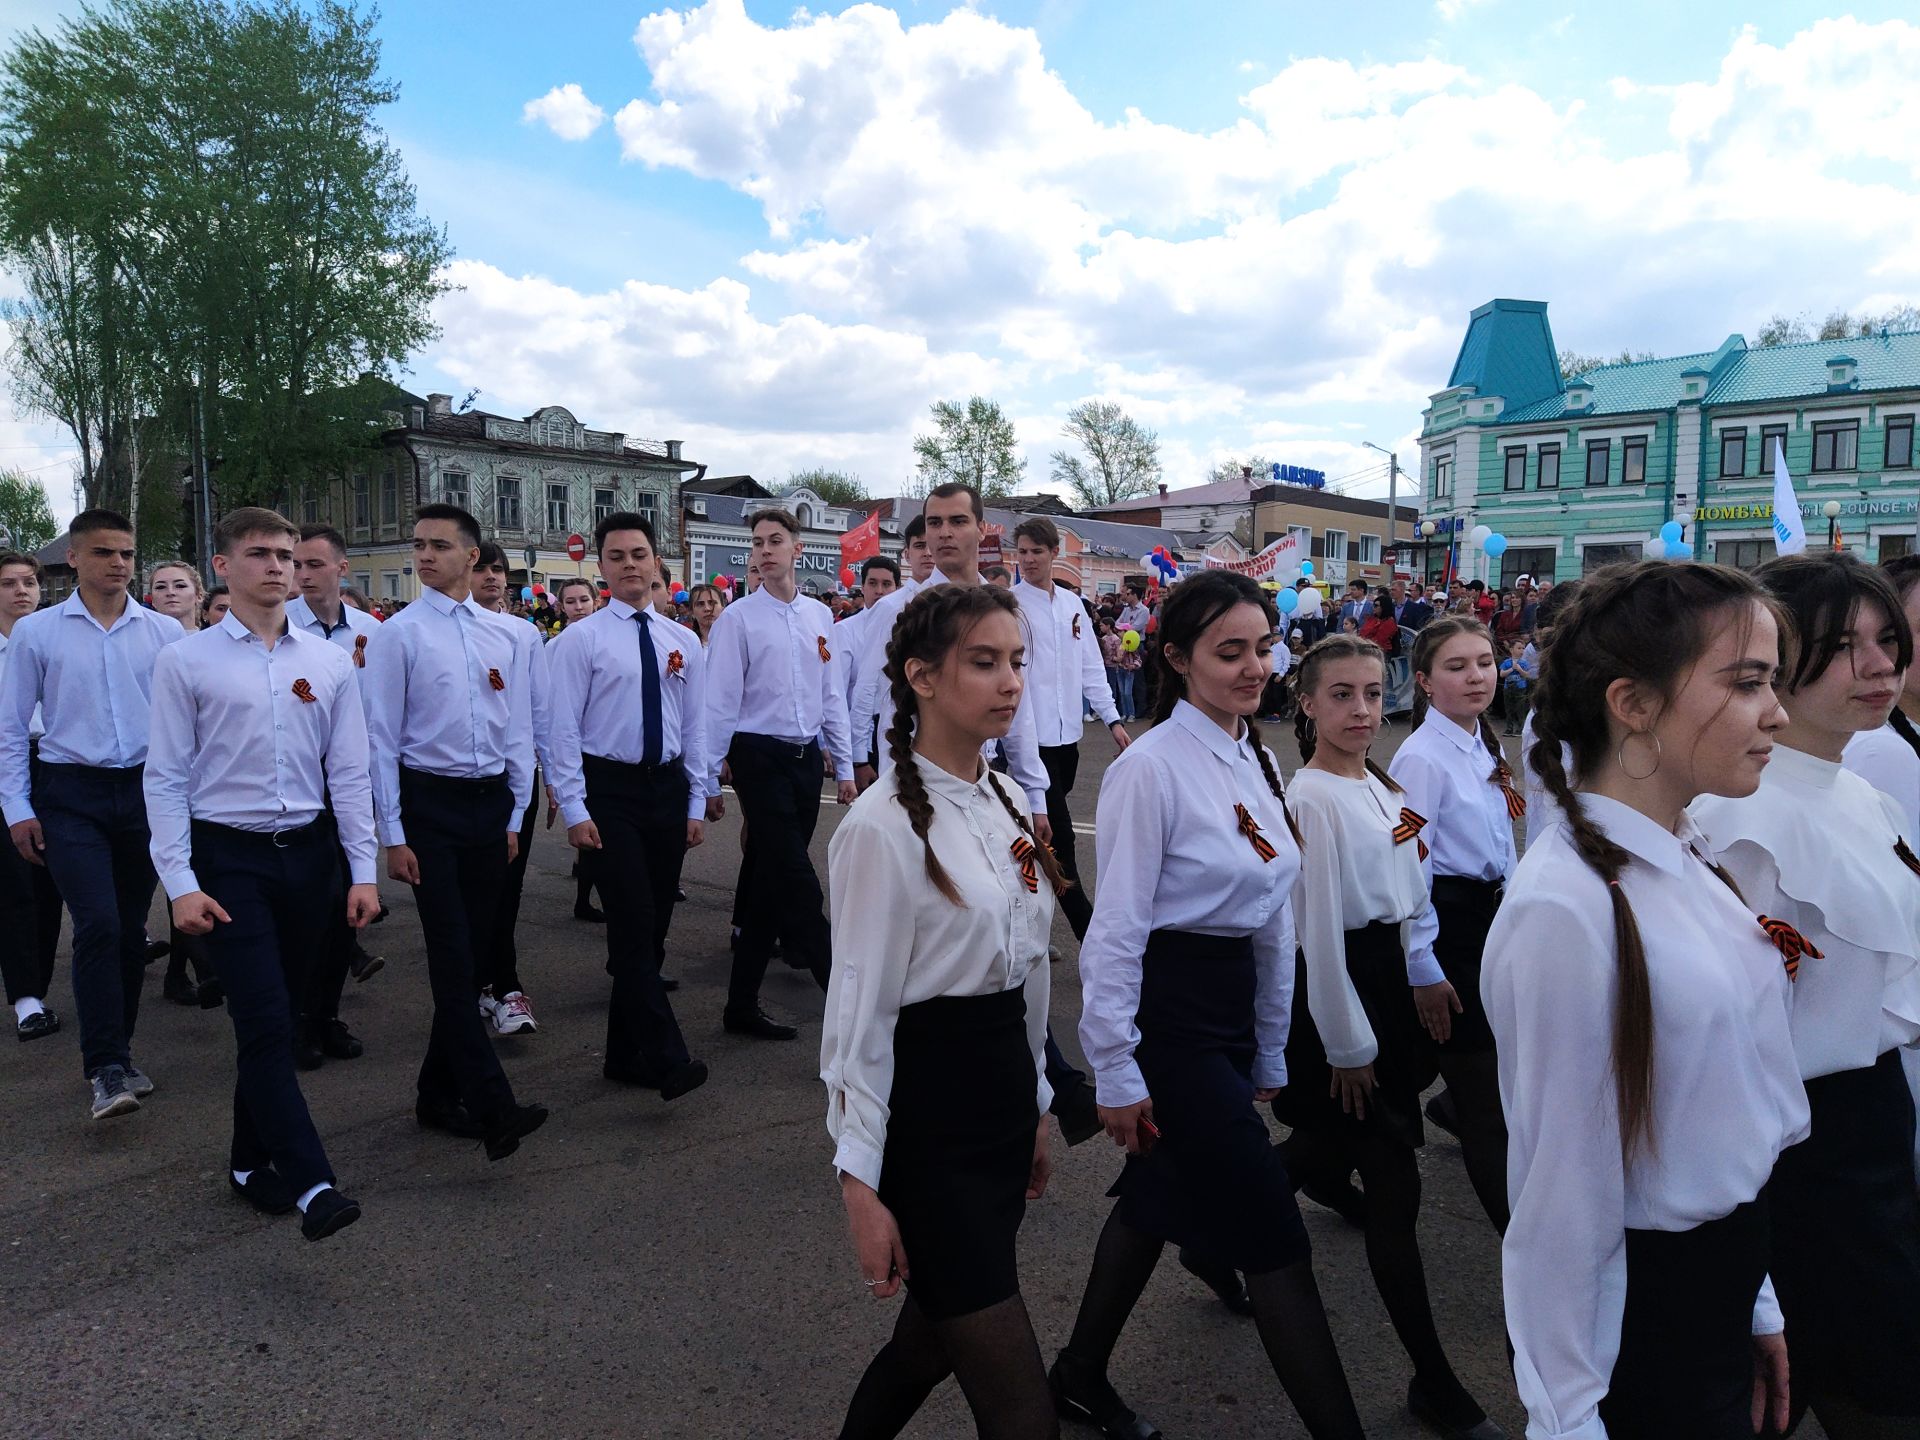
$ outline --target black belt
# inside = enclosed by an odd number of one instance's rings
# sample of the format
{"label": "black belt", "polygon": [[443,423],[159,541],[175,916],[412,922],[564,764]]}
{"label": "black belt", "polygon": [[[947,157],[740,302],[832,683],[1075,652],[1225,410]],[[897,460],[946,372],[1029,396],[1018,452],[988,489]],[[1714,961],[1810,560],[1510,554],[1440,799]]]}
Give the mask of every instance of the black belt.
{"label": "black belt", "polygon": [[796,741],[782,737],[746,732],[737,732],[733,737],[733,743],[747,742],[753,748],[775,752],[793,758],[803,758],[809,750],[818,748],[817,738]]}
{"label": "black belt", "polygon": [[106,781],[118,781],[128,779],[138,780],[143,776],[144,762],[128,767],[106,767],[42,760],[42,765],[45,770],[61,774],[72,774],[83,778]]}
{"label": "black belt", "polygon": [[1444,887],[1469,889],[1476,892],[1491,894],[1496,900],[1504,895],[1504,879],[1481,879],[1462,876],[1436,875],[1433,880],[1433,887],[1437,891]]}
{"label": "black belt", "polygon": [[190,823],[193,832],[248,844],[258,847],[283,849],[308,840],[321,838],[324,833],[322,826],[329,816],[324,812],[305,824],[276,831],[265,831],[244,829],[215,822],[196,819]]}
{"label": "black belt", "polygon": [[595,768],[604,768],[617,774],[639,776],[649,776],[679,770],[681,766],[681,757],[677,755],[655,763],[621,761],[616,759],[583,753],[582,758],[583,772]]}
{"label": "black belt", "polygon": [[504,771],[486,777],[463,777],[443,776],[401,765],[398,772],[404,781],[429,789],[437,789],[469,794],[493,788],[505,782],[506,776]]}

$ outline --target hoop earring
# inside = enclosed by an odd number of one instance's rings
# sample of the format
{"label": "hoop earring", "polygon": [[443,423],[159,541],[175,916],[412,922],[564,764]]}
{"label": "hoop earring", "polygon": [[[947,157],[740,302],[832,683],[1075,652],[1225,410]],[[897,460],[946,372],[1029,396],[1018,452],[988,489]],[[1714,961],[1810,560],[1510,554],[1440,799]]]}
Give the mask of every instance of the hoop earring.
{"label": "hoop earring", "polygon": [[[1632,732],[1622,738],[1617,755],[1617,764],[1623,775],[1632,780],[1643,781],[1651,778],[1659,769],[1662,757],[1662,748],[1658,734],[1650,732]],[[1650,741],[1653,747],[1654,759],[1653,766],[1644,774],[1634,774],[1628,767],[1626,761],[1626,751],[1628,743],[1635,739],[1644,739]]]}

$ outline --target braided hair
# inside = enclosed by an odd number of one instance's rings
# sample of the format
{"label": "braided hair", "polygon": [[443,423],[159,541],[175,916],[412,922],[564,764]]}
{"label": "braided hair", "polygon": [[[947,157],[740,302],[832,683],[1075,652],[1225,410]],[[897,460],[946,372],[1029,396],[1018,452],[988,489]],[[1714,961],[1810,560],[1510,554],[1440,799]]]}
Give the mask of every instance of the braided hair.
{"label": "braided hair", "polygon": [[[886,737],[896,779],[896,795],[923,847],[925,874],[943,896],[958,907],[965,902],[931,847],[932,806],[911,745],[920,699],[906,678],[906,662],[917,659],[931,668],[940,668],[968,633],[984,618],[1000,612],[1021,620],[1019,602],[1007,591],[988,585],[968,586],[947,584],[929,587],[917,593],[901,610],[886,648],[885,672],[895,713]],[[990,785],[1019,828],[1034,843],[1037,860],[1057,894],[1069,885],[1050,847],[1040,843],[1005,789],[989,771]]]}
{"label": "braided hair", "polygon": [[[1491,652],[1497,654],[1491,632],[1476,618],[1462,615],[1440,617],[1431,622],[1419,632],[1410,666],[1416,676],[1431,675],[1440,648],[1448,641],[1460,635],[1468,635],[1485,641]],[[1500,785],[1505,764],[1501,743],[1489,717],[1491,703],[1477,718],[1479,737],[1494,761],[1494,767],[1486,778],[1490,784]],[[1411,726],[1416,729],[1424,720],[1431,703],[1426,691],[1416,686]]]}
{"label": "braided hair", "polygon": [[[1317,727],[1299,701],[1314,690],[1320,671],[1327,662],[1345,659],[1372,659],[1380,665],[1384,682],[1387,661],[1384,651],[1373,641],[1351,634],[1333,634],[1325,637],[1310,648],[1295,669],[1294,677],[1296,704],[1295,728],[1296,742],[1303,762],[1310,762],[1317,748]],[[1369,755],[1364,762],[1367,770],[1393,793],[1403,793],[1403,789]]]}
{"label": "braided hair", "polygon": [[[1706,650],[1731,612],[1773,611],[1779,623],[1783,660],[1791,626],[1753,577],[1728,567],[1646,561],[1605,567],[1583,580],[1579,595],[1556,621],[1553,642],[1546,650],[1533,722],[1536,742],[1527,761],[1567,818],[1569,835],[1578,855],[1608,887],[1615,927],[1617,992],[1612,1029],[1612,1058],[1623,1161],[1644,1146],[1651,1150],[1654,1036],[1650,981],[1642,934],[1620,879],[1631,857],[1588,817],[1575,786],[1600,772],[1615,748],[1605,694],[1619,678],[1669,695]],[[1572,753],[1573,775],[1562,764],[1562,744]]]}
{"label": "braided hair", "polygon": [[[1905,603],[1915,586],[1920,584],[1920,555],[1908,554],[1883,561],[1880,567],[1895,588],[1904,608]],[[1900,704],[1896,704],[1889,717],[1890,726],[1916,753],[1920,755],[1920,735]]]}

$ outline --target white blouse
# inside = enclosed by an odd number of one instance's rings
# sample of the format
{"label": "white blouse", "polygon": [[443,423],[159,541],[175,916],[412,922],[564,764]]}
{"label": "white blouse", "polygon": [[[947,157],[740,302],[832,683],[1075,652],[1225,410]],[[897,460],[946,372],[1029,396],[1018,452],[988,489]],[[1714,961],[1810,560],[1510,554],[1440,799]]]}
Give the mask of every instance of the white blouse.
{"label": "white blouse", "polygon": [[[1788,1033],[1787,976],[1781,955],[1746,905],[1710,871],[1686,816],[1677,835],[1613,799],[1583,794],[1584,813],[1631,857],[1619,880],[1644,937],[1654,1022],[1650,1143],[1623,1165],[1612,1060],[1612,1016],[1618,988],[1614,917],[1607,886],[1575,850],[1569,826],[1552,826],[1528,849],[1496,917],[1485,951],[1481,993],[1497,1040],[1500,1088],[1509,1130],[1508,1185],[1513,1217],[1503,1243],[1505,1307],[1530,1440],[1605,1437],[1597,1412],[1618,1356],[1626,1287],[1626,1229],[1682,1231],[1725,1216],[1760,1193],[1780,1152],[1808,1134],[1808,1109]],[[1782,1329],[1769,1281],[1755,1308],[1755,1333]]]}
{"label": "white blouse", "polygon": [[[1844,768],[1860,776],[1895,802],[1900,812],[1904,835],[1920,838],[1920,756],[1910,744],[1889,725],[1858,734],[1845,746],[1842,762]],[[1920,842],[1910,838],[1910,844]]]}
{"label": "white blouse", "polygon": [[[1533,768],[1532,756],[1536,743],[1533,726],[1533,714],[1531,710],[1523,723],[1520,744],[1520,770],[1524,778],[1524,797],[1527,803],[1525,819],[1525,844],[1530,848],[1546,829],[1562,821],[1565,815]],[[1562,769],[1570,784],[1575,784],[1571,747],[1562,741],[1561,748]]]}
{"label": "white blouse", "polygon": [[1824,956],[1803,959],[1791,991],[1791,1030],[1803,1078],[1870,1066],[1886,1050],[1920,1041],[1920,878],[1901,861],[1894,848],[1906,829],[1897,804],[1840,765],[1776,743],[1757,792],[1742,799],[1702,796],[1691,808],[1695,820],[1758,914],[1788,921]]}
{"label": "white blouse", "polygon": [[1433,984],[1446,978],[1432,951],[1437,928],[1416,837],[1397,844],[1393,835],[1407,801],[1370,773],[1358,780],[1310,768],[1296,772],[1288,792],[1303,838],[1303,862],[1293,901],[1309,983],[1309,1005],[1330,1065],[1343,1069],[1360,1068],[1378,1057],[1378,1043],[1347,970],[1344,932],[1376,922],[1399,924],[1410,986]]}
{"label": "white blouse", "polygon": [[[1095,834],[1099,885],[1092,919],[1080,953],[1082,995],[1081,1042],[1095,1076],[1098,1103],[1118,1108],[1150,1097],[1134,1056],[1144,953],[1153,930],[1180,930],[1220,936],[1251,936],[1257,966],[1254,1084],[1261,1089],[1284,1085],[1295,948],[1290,902],[1301,859],[1280,801],[1272,792],[1244,729],[1237,740],[1185,700],[1169,716],[1121,753],[1105,771],[1098,803]],[[1273,852],[1267,859],[1240,827],[1236,807],[1243,805]]]}
{"label": "white blouse", "polygon": [[1405,792],[1402,802],[1430,822],[1419,836],[1430,847],[1429,872],[1434,875],[1500,882],[1510,878],[1517,861],[1506,793],[1488,778],[1501,756],[1490,752],[1477,730],[1467,730],[1438,711],[1429,709],[1424,719],[1397,751],[1388,771]]}
{"label": "white blouse", "polygon": [[821,1076],[828,1090],[827,1132],[836,1140],[835,1167],[878,1189],[882,1169],[894,1071],[893,1038],[897,1014],[905,1006],[944,996],[978,996],[1025,988],[1026,1021],[1040,1112],[1052,1103],[1044,1057],[1050,983],[1047,951],[1056,902],[1043,870],[1029,893],[1012,847],[1025,836],[1002,804],[997,788],[1026,816],[1029,806],[1017,787],[996,779],[984,766],[977,782],[964,781],[922,758],[917,764],[934,814],[927,840],[966,904],[956,907],[926,877],[921,843],[897,797],[897,776],[891,769],[851,806],[828,847],[833,962],[821,1042]]}

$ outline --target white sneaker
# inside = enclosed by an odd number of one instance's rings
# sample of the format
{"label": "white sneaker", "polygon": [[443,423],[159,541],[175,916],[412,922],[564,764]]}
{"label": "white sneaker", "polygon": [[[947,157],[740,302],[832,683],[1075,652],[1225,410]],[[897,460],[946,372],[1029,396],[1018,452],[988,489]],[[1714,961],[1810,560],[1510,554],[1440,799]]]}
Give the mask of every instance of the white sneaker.
{"label": "white sneaker", "polygon": [[490,986],[483,988],[479,995],[478,1002],[479,1014],[483,1020],[491,1021],[496,1020],[499,1003],[494,999]]}
{"label": "white sneaker", "polygon": [[500,1035],[537,1032],[538,1026],[527,998],[522,992],[516,991],[510,993],[497,1004],[492,1018],[495,1031]]}

